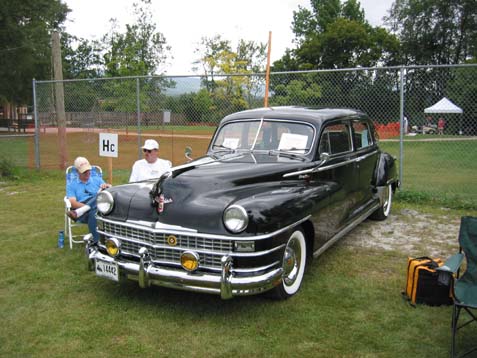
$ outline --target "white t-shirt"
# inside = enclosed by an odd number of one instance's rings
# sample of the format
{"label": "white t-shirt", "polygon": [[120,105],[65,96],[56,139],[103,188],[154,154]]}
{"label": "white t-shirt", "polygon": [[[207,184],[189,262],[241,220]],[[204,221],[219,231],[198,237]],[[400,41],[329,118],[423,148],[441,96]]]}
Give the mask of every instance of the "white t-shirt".
{"label": "white t-shirt", "polygon": [[158,158],[154,163],[149,163],[144,159],[139,160],[134,163],[129,181],[130,182],[135,182],[155,178],[159,178],[163,174],[171,169],[172,165],[170,161],[161,159]]}

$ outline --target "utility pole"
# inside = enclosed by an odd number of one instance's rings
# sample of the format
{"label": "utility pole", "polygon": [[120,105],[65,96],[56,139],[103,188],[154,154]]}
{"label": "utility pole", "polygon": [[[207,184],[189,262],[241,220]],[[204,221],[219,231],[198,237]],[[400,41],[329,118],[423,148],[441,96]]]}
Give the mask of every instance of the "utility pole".
{"label": "utility pole", "polygon": [[269,86],[270,66],[271,45],[272,37],[272,33],[270,30],[269,33],[268,47],[267,56],[266,74],[265,83],[265,88],[264,103],[264,107],[268,107]]}
{"label": "utility pole", "polygon": [[52,31],[52,54],[55,88],[55,102],[56,114],[58,129],[59,151],[59,165],[60,169],[64,169],[67,167],[66,136],[66,120],[64,102],[64,93],[63,82],[62,64],[59,33],[56,31]]}

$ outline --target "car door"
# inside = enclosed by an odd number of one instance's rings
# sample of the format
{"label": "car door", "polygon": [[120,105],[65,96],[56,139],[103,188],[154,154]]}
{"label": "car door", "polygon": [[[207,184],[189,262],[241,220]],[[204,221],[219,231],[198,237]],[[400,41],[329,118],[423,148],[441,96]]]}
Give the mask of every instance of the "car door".
{"label": "car door", "polygon": [[317,229],[318,241],[318,246],[322,244],[333,237],[347,223],[351,212],[355,205],[353,197],[355,174],[354,176],[355,166],[351,141],[351,131],[349,121],[341,120],[328,123],[322,128],[315,160],[318,160],[323,153],[327,153],[329,156],[327,162],[320,166],[316,175],[317,180],[327,183],[327,189],[329,193],[328,207],[324,209],[326,215],[321,215],[320,220],[314,220],[314,224]]}
{"label": "car door", "polygon": [[372,130],[371,124],[365,119],[357,119],[352,121],[353,146],[355,153],[355,168],[358,175],[356,183],[356,206],[350,216],[354,217],[358,216],[369,208],[369,207],[374,201],[372,190],[372,182],[378,155],[377,145],[376,145]]}

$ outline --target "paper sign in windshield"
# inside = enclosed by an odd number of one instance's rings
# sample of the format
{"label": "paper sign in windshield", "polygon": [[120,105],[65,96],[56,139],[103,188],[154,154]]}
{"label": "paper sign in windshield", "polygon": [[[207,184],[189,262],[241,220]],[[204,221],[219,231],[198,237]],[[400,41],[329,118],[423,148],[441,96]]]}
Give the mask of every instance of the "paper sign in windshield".
{"label": "paper sign in windshield", "polygon": [[301,153],[305,153],[306,149],[306,145],[308,140],[308,136],[298,134],[286,133],[281,134],[280,142],[278,148],[280,150]]}
{"label": "paper sign in windshield", "polygon": [[232,149],[237,149],[239,144],[239,138],[224,138],[222,145],[224,147]]}

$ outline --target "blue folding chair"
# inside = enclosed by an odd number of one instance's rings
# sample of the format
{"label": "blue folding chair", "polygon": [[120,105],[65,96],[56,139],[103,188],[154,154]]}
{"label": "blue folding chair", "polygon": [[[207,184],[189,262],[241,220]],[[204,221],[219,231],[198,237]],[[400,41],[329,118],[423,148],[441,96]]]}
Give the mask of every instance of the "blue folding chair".
{"label": "blue folding chair", "polygon": [[[461,218],[461,223],[459,235],[459,242],[460,248],[459,253],[455,254],[448,259],[443,266],[436,269],[440,272],[440,280],[444,282],[455,277],[453,293],[454,302],[451,329],[452,327],[451,353],[451,357],[456,357],[456,336],[458,331],[469,324],[473,322],[477,323],[477,315],[475,311],[477,310],[477,217],[466,216]],[[459,357],[466,356],[473,352],[477,352],[477,346],[476,346],[460,354]],[[459,323],[462,309],[467,315],[467,320],[463,323]],[[465,259],[466,263],[466,268],[464,273],[460,276],[460,268]]]}
{"label": "blue folding chair", "polygon": [[[71,210],[71,203],[65,195],[64,200],[65,205],[64,222],[65,227],[64,231],[66,236],[69,241],[70,249],[74,248],[73,247],[73,243],[83,243],[83,238],[84,234],[78,233],[77,234],[73,233],[74,228],[87,224],[79,222],[80,221],[76,222],[70,218],[67,214],[68,211]],[[74,166],[69,166],[66,170],[65,174],[66,178],[66,184],[70,183],[78,178],[78,172]],[[102,168],[96,165],[93,165],[91,171],[91,177],[98,177],[102,178]]]}

